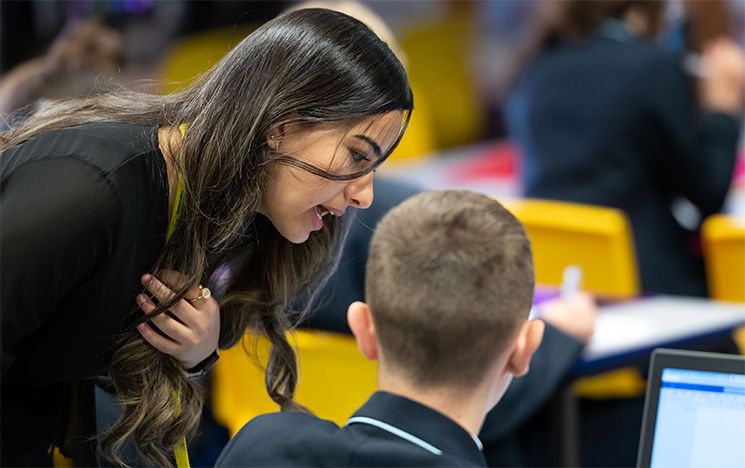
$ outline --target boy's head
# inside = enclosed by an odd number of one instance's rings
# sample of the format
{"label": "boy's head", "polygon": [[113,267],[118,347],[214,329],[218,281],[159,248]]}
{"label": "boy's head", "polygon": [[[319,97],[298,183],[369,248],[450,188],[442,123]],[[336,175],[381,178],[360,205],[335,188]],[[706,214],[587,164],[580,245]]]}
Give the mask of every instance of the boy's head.
{"label": "boy's head", "polygon": [[371,243],[366,275],[366,294],[369,306],[357,302],[350,307],[350,325],[356,336],[361,325],[354,322],[359,309],[370,315],[376,349],[372,354],[363,350],[369,357],[381,357],[381,368],[418,385],[433,386],[471,386],[484,380],[497,363],[510,374],[522,374],[542,334],[525,325],[533,299],[534,275],[530,243],[520,222],[495,200],[473,192],[449,190],[423,193],[410,198],[389,212],[378,225]]}

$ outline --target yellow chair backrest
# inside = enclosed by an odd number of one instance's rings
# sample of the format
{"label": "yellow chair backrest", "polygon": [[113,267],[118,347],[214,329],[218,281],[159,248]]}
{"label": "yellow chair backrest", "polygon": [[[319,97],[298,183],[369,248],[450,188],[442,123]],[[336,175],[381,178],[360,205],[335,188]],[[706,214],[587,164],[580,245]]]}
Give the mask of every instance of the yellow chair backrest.
{"label": "yellow chair backrest", "polygon": [[244,24],[236,26],[218,28],[184,37],[175,42],[161,63],[160,72],[160,79],[164,81],[160,91],[164,94],[179,90],[187,86],[196,78],[218,62],[222,57],[245,37],[256,29],[256,24]]}
{"label": "yellow chair backrest", "polygon": [[433,155],[437,148],[435,138],[431,112],[430,107],[425,94],[419,91],[419,87],[415,82],[411,82],[412,91],[414,95],[414,102],[415,108],[413,112],[406,131],[399,144],[386,163],[386,165],[393,165],[399,162],[409,162]]}
{"label": "yellow chair backrest", "polygon": [[552,286],[561,286],[563,269],[569,265],[578,265],[583,271],[582,288],[597,295],[610,298],[629,298],[638,294],[639,286],[636,260],[629,222],[624,214],[618,209],[567,202],[531,199],[517,200],[505,200],[504,204],[525,226],[532,243],[537,283]]}
{"label": "yellow chair backrest", "polygon": [[433,125],[435,140],[438,148],[443,148],[463,145],[474,142],[482,135],[485,124],[485,110],[477,95],[473,77],[469,67],[469,57],[473,48],[473,40],[475,36],[474,20],[471,14],[455,14],[445,19],[415,24],[402,34],[401,46],[408,58],[408,71],[411,81],[417,85],[415,97],[415,107],[419,100],[426,101]]}
{"label": "yellow chair backrest", "polygon": [[[502,203],[524,224],[532,245],[537,283],[552,286],[561,286],[563,269],[569,265],[577,265],[583,270],[582,289],[603,297],[617,299],[632,298],[638,294],[639,289],[636,259],[629,222],[623,212],[612,208],[567,202],[531,199],[506,200]],[[599,399],[636,397],[643,394],[646,384],[637,369],[628,367],[582,379],[574,383],[575,394],[585,398]]]}
{"label": "yellow chair backrest", "polygon": [[[287,335],[290,342],[294,341],[298,357],[299,378],[295,400],[307,407],[319,417],[331,420],[341,425],[360,407],[377,388],[377,363],[367,360],[359,351],[352,336],[329,332],[298,330],[294,337]],[[252,335],[245,335],[243,342],[221,353],[221,357],[213,371],[212,408],[215,419],[229,430],[232,436],[247,422],[254,417],[264,413],[278,411],[279,407],[267,395],[264,383],[264,365],[269,354],[269,343],[264,337],[256,338]],[[256,355],[261,366],[247,354],[247,350]]]}
{"label": "yellow chair backrest", "polygon": [[726,301],[745,302],[745,220],[721,214],[713,215],[706,219],[702,227],[702,241],[710,296],[714,299]]}
{"label": "yellow chair backrest", "polygon": [[[713,299],[736,302],[745,302],[745,220],[721,214],[711,216],[704,221],[702,228],[702,241],[709,293]],[[745,355],[745,326],[735,330],[733,337],[739,348],[741,353]]]}

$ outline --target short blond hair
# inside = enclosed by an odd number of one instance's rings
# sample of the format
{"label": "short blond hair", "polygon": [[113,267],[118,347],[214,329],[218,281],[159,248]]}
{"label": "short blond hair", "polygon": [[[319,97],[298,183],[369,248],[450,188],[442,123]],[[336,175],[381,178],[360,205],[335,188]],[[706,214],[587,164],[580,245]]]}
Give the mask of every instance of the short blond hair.
{"label": "short blond hair", "polygon": [[455,384],[481,381],[487,368],[511,343],[520,322],[527,319],[533,298],[534,274],[530,244],[522,224],[498,202],[486,196],[467,191],[448,190],[422,193],[407,200],[389,212],[379,224],[372,239],[366,274],[366,294],[386,365],[421,384]]}

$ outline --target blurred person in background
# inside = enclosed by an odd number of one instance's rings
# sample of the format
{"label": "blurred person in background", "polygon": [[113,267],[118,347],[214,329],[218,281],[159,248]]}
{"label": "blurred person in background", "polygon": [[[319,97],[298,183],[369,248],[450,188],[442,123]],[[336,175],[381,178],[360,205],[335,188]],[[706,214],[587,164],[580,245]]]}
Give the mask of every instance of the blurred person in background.
{"label": "blurred person in background", "polygon": [[121,34],[97,20],[85,20],[70,24],[58,37],[45,55],[31,60],[18,66],[5,75],[0,83],[0,118],[6,120],[10,118],[20,120],[34,112],[36,106],[43,105],[44,101],[75,97],[86,97],[101,91],[107,87],[107,80],[120,71],[126,62],[124,43]]}
{"label": "blurred person in background", "polygon": [[[579,1],[545,2],[541,28],[520,56],[504,112],[510,134],[522,151],[524,193],[527,197],[556,199],[621,208],[630,219],[643,292],[704,296],[707,292],[703,262],[696,245],[695,232],[701,219],[721,209],[733,176],[745,90],[745,69],[742,48],[725,36],[710,40],[702,49],[701,60],[690,60],[680,51],[669,51],[653,42],[660,31],[665,3],[657,0]],[[582,400],[581,411],[582,464],[586,466],[634,464],[643,404],[643,398]],[[687,199],[700,213],[694,225],[687,226],[677,210],[681,199]],[[535,438],[523,446],[528,452],[546,442]],[[549,462],[536,451],[532,463],[543,464]],[[731,342],[716,350],[734,352]]]}
{"label": "blurred person in background", "polygon": [[649,292],[703,296],[707,294],[703,263],[695,242],[698,225],[685,227],[675,214],[677,199],[686,199],[700,211],[699,221],[722,208],[732,178],[745,93],[745,68],[742,48],[724,35],[704,44],[700,61],[685,60],[683,55],[666,51],[652,42],[660,28],[664,2],[655,0],[594,1],[568,0],[549,4],[555,9],[522,56],[506,107],[506,118],[511,135],[520,147],[524,158],[523,181],[526,197],[556,199],[621,208],[631,220],[643,291]]}
{"label": "blurred person in background", "polygon": [[[398,144],[414,104],[405,71],[388,47],[360,22],[340,13],[317,9],[281,15],[245,39],[189,88],[166,97],[123,91],[47,104],[0,135],[2,295],[2,465],[47,466],[66,458],[86,467],[101,461],[125,464],[122,451],[132,440],[143,461],[171,466],[173,447],[196,429],[204,396],[192,377],[204,372],[216,359],[216,347],[232,346],[248,329],[265,335],[273,343],[266,376],[267,393],[285,410],[298,407],[292,400],[297,376],[294,352],[284,336],[302,314],[289,311],[288,302],[300,291],[313,292],[334,265],[341,233],[339,220],[348,206],[366,208],[372,201],[372,174]],[[96,438],[93,380],[114,390],[123,410],[120,419]],[[227,265],[231,273],[220,308],[202,284]]]}

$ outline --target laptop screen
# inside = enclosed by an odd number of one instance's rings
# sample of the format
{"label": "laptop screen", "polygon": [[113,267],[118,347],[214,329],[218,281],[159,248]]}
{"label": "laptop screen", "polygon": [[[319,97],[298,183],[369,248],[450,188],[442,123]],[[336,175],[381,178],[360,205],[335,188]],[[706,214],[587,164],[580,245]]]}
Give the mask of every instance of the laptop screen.
{"label": "laptop screen", "polygon": [[675,368],[662,368],[650,464],[652,468],[674,467],[678,468],[689,467],[745,467],[745,375],[739,374]]}

